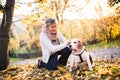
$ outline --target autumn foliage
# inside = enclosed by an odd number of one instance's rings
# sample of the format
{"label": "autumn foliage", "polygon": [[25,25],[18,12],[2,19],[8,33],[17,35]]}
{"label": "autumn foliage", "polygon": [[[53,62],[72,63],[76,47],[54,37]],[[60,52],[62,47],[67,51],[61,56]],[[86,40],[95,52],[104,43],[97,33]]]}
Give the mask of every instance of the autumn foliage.
{"label": "autumn foliage", "polygon": [[0,80],[17,80],[15,79],[20,80],[87,80],[85,79],[90,80],[119,80],[120,78],[120,59],[107,61],[105,60],[96,60],[98,59],[94,60],[95,66],[93,71],[83,70],[78,69],[77,71],[73,72],[68,72],[69,68],[64,66],[58,66],[58,70],[53,71],[49,71],[49,70],[43,68],[39,69],[36,66],[36,64],[31,64],[15,65],[9,66],[6,70],[0,71]]}
{"label": "autumn foliage", "polygon": [[[85,8],[86,7],[81,5],[78,7],[77,5],[76,7],[70,3],[70,0],[49,0],[51,1],[45,0],[34,0],[34,2],[30,2],[26,3],[22,2],[17,2],[15,6],[15,9],[19,9],[21,5],[22,5],[26,4],[29,8],[33,8],[30,14],[26,15],[23,15],[23,17],[21,20],[22,24],[27,26],[25,31],[21,27],[20,30],[22,34],[23,35],[19,35],[17,32],[13,32],[12,30],[12,34],[16,36],[10,38],[10,50],[15,51],[21,49],[24,53],[24,49],[28,51],[29,53],[29,50],[39,49],[40,47],[39,40],[39,36],[41,29],[44,24],[45,20],[47,17],[51,17],[56,19],[57,25],[60,30],[64,35],[67,39],[77,38],[83,41],[88,44],[94,44],[98,43],[103,42],[107,43],[112,41],[117,40],[120,38],[120,16],[118,12],[119,11],[119,7],[118,5],[115,9],[111,6],[108,5],[110,4],[105,4],[101,5],[99,2],[95,1],[95,3],[99,6],[95,6],[96,14],[98,14],[99,18],[93,18],[89,19],[85,17],[85,18],[80,19],[76,19],[70,20],[64,19],[64,13],[65,11],[71,9],[69,10],[79,12],[82,14],[82,12]],[[103,16],[104,11],[102,11],[103,7],[104,7],[107,9],[113,9],[115,13],[109,14],[107,16]],[[93,4],[92,0],[85,0],[86,6],[89,6],[89,3]],[[85,16],[83,15],[77,16],[80,17]],[[108,1],[111,3],[115,1]],[[24,43],[24,44],[21,44],[21,42]],[[32,7],[35,6],[34,8]],[[91,16],[93,15],[88,15]],[[32,47],[35,46],[34,48]],[[80,6],[80,10],[79,8]],[[22,47],[20,46],[22,45]],[[74,4],[74,1],[73,2]],[[73,16],[74,18],[74,15]],[[13,31],[13,28],[12,29]]]}

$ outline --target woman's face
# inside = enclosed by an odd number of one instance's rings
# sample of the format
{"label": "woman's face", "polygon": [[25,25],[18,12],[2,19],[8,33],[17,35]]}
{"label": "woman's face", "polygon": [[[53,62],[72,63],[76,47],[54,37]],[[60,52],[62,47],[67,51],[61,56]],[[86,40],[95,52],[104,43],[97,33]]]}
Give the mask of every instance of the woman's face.
{"label": "woman's face", "polygon": [[50,24],[47,28],[50,33],[54,34],[55,33],[56,35],[57,29],[56,23],[51,23],[53,24]]}

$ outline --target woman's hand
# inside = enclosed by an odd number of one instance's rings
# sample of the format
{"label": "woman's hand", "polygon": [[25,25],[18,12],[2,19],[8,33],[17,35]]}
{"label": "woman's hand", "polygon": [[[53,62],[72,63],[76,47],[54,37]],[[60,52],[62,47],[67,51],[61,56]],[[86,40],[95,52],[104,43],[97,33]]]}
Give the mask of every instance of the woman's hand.
{"label": "woman's hand", "polygon": [[70,40],[67,41],[67,46],[71,45],[70,44]]}

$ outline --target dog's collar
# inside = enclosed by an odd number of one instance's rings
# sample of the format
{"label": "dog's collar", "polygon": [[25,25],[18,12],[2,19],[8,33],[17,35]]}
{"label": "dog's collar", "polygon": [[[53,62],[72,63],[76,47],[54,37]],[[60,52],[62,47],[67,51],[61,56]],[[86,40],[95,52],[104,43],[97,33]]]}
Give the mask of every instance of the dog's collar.
{"label": "dog's collar", "polygon": [[84,49],[79,53],[81,54],[77,54],[77,56],[81,55],[83,53],[85,53],[83,52],[88,50]]}
{"label": "dog's collar", "polygon": [[81,52],[80,50],[79,54],[76,54],[76,56],[82,55],[81,54],[85,51],[87,51],[85,47],[84,46]]}

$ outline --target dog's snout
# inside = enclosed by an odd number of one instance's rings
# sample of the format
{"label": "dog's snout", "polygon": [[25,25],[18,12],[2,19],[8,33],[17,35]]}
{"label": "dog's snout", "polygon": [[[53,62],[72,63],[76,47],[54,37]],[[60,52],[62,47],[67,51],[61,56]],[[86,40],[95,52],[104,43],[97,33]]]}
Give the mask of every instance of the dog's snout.
{"label": "dog's snout", "polygon": [[69,45],[70,49],[72,46],[73,45]]}

